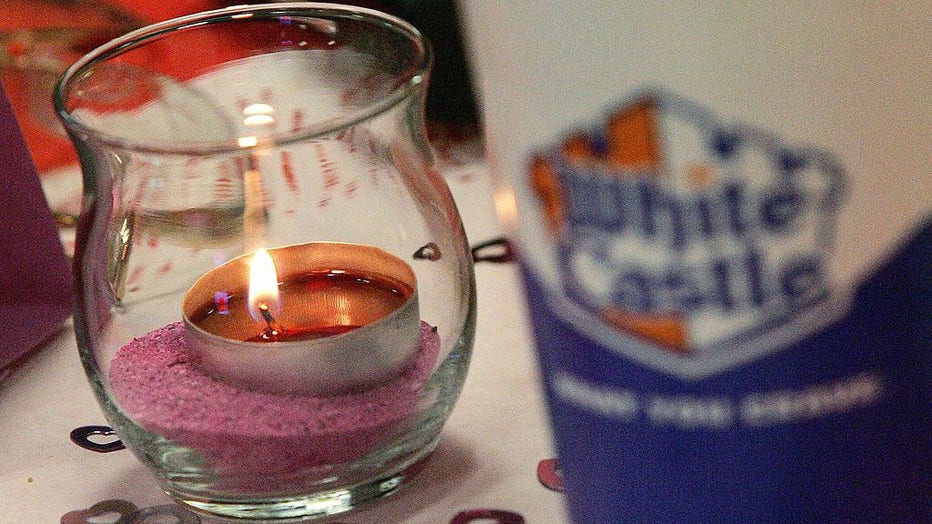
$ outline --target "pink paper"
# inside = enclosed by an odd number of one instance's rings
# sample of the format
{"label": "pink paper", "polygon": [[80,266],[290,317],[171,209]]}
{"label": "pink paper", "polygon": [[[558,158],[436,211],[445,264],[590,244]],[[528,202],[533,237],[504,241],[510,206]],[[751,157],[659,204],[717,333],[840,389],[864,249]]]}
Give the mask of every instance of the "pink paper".
{"label": "pink paper", "polygon": [[0,85],[0,334],[0,369],[31,350],[60,328],[63,321],[71,314],[71,275],[52,215],[46,201],[37,172],[6,94]]}

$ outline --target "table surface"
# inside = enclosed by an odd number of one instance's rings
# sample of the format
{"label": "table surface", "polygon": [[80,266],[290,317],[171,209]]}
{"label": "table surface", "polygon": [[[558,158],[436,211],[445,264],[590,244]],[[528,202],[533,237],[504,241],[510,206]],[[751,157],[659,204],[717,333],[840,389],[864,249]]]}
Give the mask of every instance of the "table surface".
{"label": "table surface", "polygon": [[[448,523],[460,513],[484,509],[503,510],[520,515],[529,523],[557,523],[566,521],[562,495],[543,486],[537,479],[537,463],[553,456],[544,403],[517,269],[513,264],[476,263],[478,317],[473,358],[464,390],[443,432],[441,442],[424,469],[399,493],[328,521],[346,523]],[[0,376],[0,425],[0,524],[61,522],[64,515],[86,509],[106,500],[124,500],[142,509],[171,503],[148,471],[128,450],[100,454],[80,448],[69,440],[69,432],[79,426],[106,425],[80,364],[70,320],[56,336]],[[470,241],[473,245],[502,235],[492,206],[492,185],[482,157],[454,149],[441,150],[441,166],[462,215]],[[72,184],[46,183],[50,202],[69,196],[55,193]],[[113,522],[102,515],[92,522]],[[214,522],[202,516],[200,522]]]}

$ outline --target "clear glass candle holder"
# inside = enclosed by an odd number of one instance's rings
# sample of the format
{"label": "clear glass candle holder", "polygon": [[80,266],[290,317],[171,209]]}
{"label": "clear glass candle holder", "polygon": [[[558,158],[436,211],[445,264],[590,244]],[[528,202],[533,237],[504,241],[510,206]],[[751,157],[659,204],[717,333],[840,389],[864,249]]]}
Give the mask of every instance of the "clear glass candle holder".
{"label": "clear glass candle holder", "polygon": [[399,489],[435,447],[442,427],[462,387],[470,357],[475,321],[475,284],[470,253],[458,211],[433,161],[424,126],[424,100],[431,60],[430,46],[417,30],[401,20],[371,10],[327,4],[283,3],[230,8],[191,15],[140,29],[94,50],[67,70],[55,90],[55,107],[80,155],[85,193],[76,249],[76,332],[81,359],[101,407],[124,443],[153,471],[163,489],[179,502],[202,513],[237,519],[292,521],[342,512]]}

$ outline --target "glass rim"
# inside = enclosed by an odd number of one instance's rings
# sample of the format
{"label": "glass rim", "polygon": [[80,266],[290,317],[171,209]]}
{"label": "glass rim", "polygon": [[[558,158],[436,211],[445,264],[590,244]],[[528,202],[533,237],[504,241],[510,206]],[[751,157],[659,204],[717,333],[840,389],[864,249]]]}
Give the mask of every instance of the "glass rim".
{"label": "glass rim", "polygon": [[325,121],[298,131],[288,131],[275,135],[258,145],[265,147],[292,143],[332,133],[376,116],[388,110],[406,98],[419,86],[425,82],[433,61],[433,51],[429,40],[415,27],[402,19],[380,11],[364,7],[316,2],[283,2],[277,3],[232,6],[185,15],[144,26],[112,40],[90,51],[69,66],[56,82],[52,99],[55,111],[69,133],[78,132],[107,145],[142,153],[197,155],[229,153],[251,149],[241,145],[236,138],[225,140],[206,140],[202,142],[172,141],[147,142],[124,138],[95,126],[85,124],[68,110],[65,101],[73,80],[96,64],[106,61],[168,33],[200,26],[210,22],[223,23],[242,19],[241,15],[258,13],[285,16],[350,17],[362,21],[389,26],[401,34],[407,35],[415,45],[414,49],[419,51],[410,73],[385,96],[338,119]]}

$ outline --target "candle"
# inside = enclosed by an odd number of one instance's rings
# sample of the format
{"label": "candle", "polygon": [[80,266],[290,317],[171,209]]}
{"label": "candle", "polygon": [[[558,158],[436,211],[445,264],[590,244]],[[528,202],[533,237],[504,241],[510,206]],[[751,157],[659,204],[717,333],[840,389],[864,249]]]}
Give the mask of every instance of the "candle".
{"label": "candle", "polygon": [[196,365],[210,376],[230,384],[268,392],[313,395],[333,395],[365,389],[395,377],[410,364],[418,347],[420,323],[415,275],[408,264],[380,248],[354,244],[319,242],[268,249],[239,257],[213,269],[198,279],[187,293],[182,304],[186,343]]}

